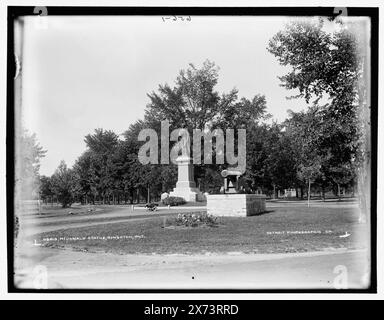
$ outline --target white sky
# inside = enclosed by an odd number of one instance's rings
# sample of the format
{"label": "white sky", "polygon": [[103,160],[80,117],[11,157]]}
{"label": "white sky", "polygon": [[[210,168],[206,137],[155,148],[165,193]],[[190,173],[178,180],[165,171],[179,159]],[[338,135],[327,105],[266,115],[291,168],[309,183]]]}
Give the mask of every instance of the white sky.
{"label": "white sky", "polygon": [[146,94],[157,89],[158,85],[165,83],[173,84],[180,69],[187,68],[190,62],[199,67],[206,58],[213,61],[220,67],[218,92],[227,92],[234,87],[239,88],[239,97],[251,98],[256,94],[266,95],[268,112],[272,114],[274,119],[281,121],[286,118],[288,108],[296,111],[306,108],[304,100],[286,100],[286,96],[294,94],[279,86],[280,82],[277,77],[285,74],[287,70],[279,65],[275,57],[266,50],[267,44],[274,34],[283,28],[287,17],[213,17],[193,16],[191,21],[162,21],[161,16],[145,17],[58,17],[48,16],[43,24],[36,23],[37,17],[26,18],[24,40],[24,55],[22,64],[23,90],[23,124],[31,132],[35,132],[40,143],[47,151],[46,157],[42,159],[40,174],[51,175],[63,159],[70,167],[85,149],[84,136],[98,128],[110,129],[120,135],[135,121],[143,117],[145,107],[149,100]]}

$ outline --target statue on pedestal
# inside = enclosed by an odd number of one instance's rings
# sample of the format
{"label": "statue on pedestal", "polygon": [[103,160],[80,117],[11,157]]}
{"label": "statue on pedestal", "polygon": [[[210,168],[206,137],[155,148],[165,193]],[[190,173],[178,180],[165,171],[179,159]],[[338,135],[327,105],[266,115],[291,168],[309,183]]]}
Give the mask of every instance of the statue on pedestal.
{"label": "statue on pedestal", "polygon": [[178,167],[178,180],[175,188],[170,194],[170,196],[175,196],[184,198],[188,203],[188,201],[193,202],[200,201],[204,200],[204,196],[201,192],[196,186],[194,179],[194,174],[193,165],[191,162],[191,158],[187,156],[181,155],[176,160]]}

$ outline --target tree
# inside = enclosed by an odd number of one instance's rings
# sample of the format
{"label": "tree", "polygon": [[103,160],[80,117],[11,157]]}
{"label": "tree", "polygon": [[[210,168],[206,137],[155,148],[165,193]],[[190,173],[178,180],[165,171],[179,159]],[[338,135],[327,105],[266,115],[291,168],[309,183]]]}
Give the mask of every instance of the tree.
{"label": "tree", "polygon": [[197,69],[192,63],[187,70],[181,70],[176,80],[175,86],[173,88],[167,84],[163,85],[159,85],[158,92],[153,92],[148,95],[150,102],[147,107],[145,114],[145,120],[150,122],[154,119],[158,120],[168,119],[172,127],[176,128],[181,127],[193,129],[194,128],[204,128],[207,123],[211,123],[213,117],[217,115],[220,103],[219,93],[213,90],[218,80],[218,73],[219,69],[214,63],[206,60],[201,69]]}
{"label": "tree", "polygon": [[265,148],[267,152],[267,156],[265,164],[265,170],[268,177],[268,181],[269,185],[272,185],[274,197],[278,189],[285,189],[299,186],[299,180],[297,177],[297,170],[298,160],[295,148],[295,143],[287,133],[286,133],[284,125],[272,124],[267,133],[260,138],[263,139]]}
{"label": "tree", "polygon": [[159,127],[159,121],[164,120],[169,120],[170,124],[170,130],[178,128],[186,128],[192,133],[191,129],[220,128],[224,130],[227,128],[240,128],[270,116],[266,112],[266,101],[264,96],[257,94],[250,100],[244,97],[238,100],[238,91],[234,88],[228,93],[220,93],[214,90],[218,80],[218,73],[219,69],[214,63],[207,60],[199,70],[192,63],[187,70],[181,70],[176,80],[175,86],[172,87],[167,84],[159,86],[158,91],[148,94],[150,101],[146,108],[144,122],[139,122],[135,125],[141,127],[144,124],[154,129]]}
{"label": "tree", "polygon": [[301,21],[289,23],[284,31],[278,32],[270,41],[267,49],[278,58],[279,63],[285,66],[289,65],[293,68],[288,74],[280,77],[283,86],[288,89],[299,89],[299,97],[304,97],[308,103],[313,96],[318,99],[323,97],[325,94],[329,95],[331,102],[330,108],[334,110],[336,114],[350,111],[350,107],[355,104],[356,90],[356,82],[360,75],[359,71],[360,63],[356,50],[357,46],[356,39],[353,34],[346,29],[342,28],[334,33],[327,33],[324,29],[324,20],[320,19],[312,21]]}
{"label": "tree", "polygon": [[292,154],[296,160],[296,171],[298,180],[303,184],[307,184],[308,188],[308,204],[309,206],[311,184],[317,181],[324,187],[326,175],[326,168],[332,155],[329,151],[329,146],[323,144],[324,133],[323,120],[317,106],[311,107],[305,112],[304,111],[296,113],[289,111],[289,117],[284,123],[286,130],[286,134],[289,138],[293,152]]}
{"label": "tree", "polygon": [[321,162],[320,158],[314,158],[310,159],[307,159],[306,164],[300,164],[298,167],[298,176],[302,181],[306,181],[308,184],[308,207],[310,206],[311,190],[311,185],[315,180],[319,178],[321,174],[320,169],[321,171]]}
{"label": "tree", "polygon": [[162,165],[161,168],[161,180],[162,192],[168,192],[172,190],[175,186],[177,181],[177,166],[172,164],[168,165]]}
{"label": "tree", "polygon": [[[86,151],[78,158],[73,167],[74,189],[75,194],[81,198],[83,202],[88,203],[88,196],[92,195],[92,174],[91,170],[92,162],[92,151]],[[94,197],[92,197],[91,200],[94,204]]]}
{"label": "tree", "polygon": [[95,133],[93,135],[89,134],[87,136],[86,135],[84,140],[88,148],[93,152],[99,154],[103,154],[111,152],[117,146],[118,142],[118,137],[114,132],[110,130],[106,130],[99,128],[95,129]]}
{"label": "tree", "polygon": [[63,208],[70,207],[74,200],[73,190],[74,184],[74,179],[72,170],[68,168],[65,162],[62,160],[60,164],[51,178],[52,184],[52,189],[58,200],[62,205]]}
{"label": "tree", "polygon": [[115,169],[112,165],[111,157],[116,150],[119,142],[118,136],[112,130],[105,130],[98,128],[100,129],[95,129],[95,133],[93,135],[89,134],[85,137],[85,142],[89,150],[91,159],[90,158],[89,179],[92,193],[96,194],[101,197],[104,203],[110,201],[110,197],[114,191],[113,170]]}
{"label": "tree", "polygon": [[354,182],[355,177],[354,170],[351,166],[350,164],[340,164],[329,168],[330,174],[334,183],[337,185],[337,195],[340,201],[340,192],[341,186],[347,186],[352,182]]}
{"label": "tree", "polygon": [[29,200],[37,197],[39,193],[39,178],[40,160],[45,156],[46,152],[38,142],[35,134],[30,134],[25,129],[20,136],[17,136],[16,145],[16,182],[18,192],[20,192],[21,199]]}
{"label": "tree", "polygon": [[[318,155],[322,157],[322,170],[326,180],[334,180],[335,167],[351,168],[355,174],[360,171],[359,184],[363,184],[362,170],[356,170],[368,160],[367,152],[361,151],[365,147],[360,136],[367,136],[362,127],[360,116],[361,109],[364,108],[364,95],[366,91],[360,89],[360,81],[366,72],[363,68],[362,60],[358,48],[361,42],[356,33],[339,21],[330,22],[322,19],[289,23],[284,30],[277,33],[270,41],[267,49],[276,56],[280,64],[292,67],[291,72],[279,78],[286,89],[297,89],[300,93],[295,97],[303,97],[317,109],[318,133],[317,145]],[[324,26],[327,22],[337,31],[331,32],[326,32]],[[325,104],[320,105],[323,100],[327,100]],[[364,207],[361,212],[366,212]],[[365,197],[361,193],[359,197]]]}
{"label": "tree", "polygon": [[[146,108],[144,121],[138,122],[132,126],[125,134],[126,139],[133,136],[137,137],[140,128],[146,127],[154,129],[160,137],[160,120],[168,120],[170,124],[170,131],[179,128],[183,128],[187,129],[192,137],[192,129],[211,130],[218,128],[224,131],[228,128],[235,129],[246,128],[252,125],[257,125],[259,121],[269,117],[266,111],[266,100],[264,96],[257,94],[251,99],[244,98],[239,99],[237,90],[233,89],[228,93],[219,93],[214,89],[218,81],[219,69],[214,63],[206,60],[200,69],[191,64],[187,70],[181,70],[173,87],[167,84],[159,86],[158,91],[148,94],[150,101]],[[195,180],[200,180],[206,177],[207,166],[203,166],[195,165]],[[221,170],[223,166],[217,165],[209,165],[210,170]],[[215,159],[216,146],[213,143],[213,159]],[[235,145],[237,145],[237,138],[235,135]],[[212,179],[212,181],[217,181],[217,179]]]}
{"label": "tree", "polygon": [[40,190],[39,188],[40,199],[47,202],[50,199],[52,202],[52,197],[54,194],[51,178],[46,176],[40,176]]}
{"label": "tree", "polygon": [[272,185],[271,177],[271,173],[268,169],[268,164],[267,164],[271,149],[268,149],[278,141],[278,136],[273,136],[272,132],[267,125],[261,126],[252,125],[248,127],[247,134],[247,167],[245,175],[243,176],[248,188],[254,190],[258,187],[262,187],[265,189],[270,190]]}

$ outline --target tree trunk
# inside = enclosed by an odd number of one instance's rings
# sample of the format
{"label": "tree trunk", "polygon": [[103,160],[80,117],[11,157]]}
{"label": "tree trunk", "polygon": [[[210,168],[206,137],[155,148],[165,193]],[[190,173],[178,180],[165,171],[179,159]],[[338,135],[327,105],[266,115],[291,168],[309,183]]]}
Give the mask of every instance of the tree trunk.
{"label": "tree trunk", "polygon": [[338,201],[341,201],[340,190],[340,185],[341,184],[337,183],[338,191]]}
{"label": "tree trunk", "polygon": [[308,208],[310,206],[310,202],[311,188],[311,182],[312,181],[308,180]]}
{"label": "tree trunk", "polygon": [[324,203],[325,201],[325,189],[323,185],[322,187],[322,199]]}

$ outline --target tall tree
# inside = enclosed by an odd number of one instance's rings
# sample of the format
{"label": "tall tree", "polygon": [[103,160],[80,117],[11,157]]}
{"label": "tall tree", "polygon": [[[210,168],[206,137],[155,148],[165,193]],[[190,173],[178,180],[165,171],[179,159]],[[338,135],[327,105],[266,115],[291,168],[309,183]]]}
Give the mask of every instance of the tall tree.
{"label": "tall tree", "polygon": [[[257,125],[259,121],[268,117],[266,110],[266,100],[264,96],[257,94],[252,99],[242,98],[239,99],[237,90],[233,89],[228,93],[220,93],[215,90],[218,81],[219,73],[219,69],[214,63],[206,60],[200,69],[191,63],[186,70],[181,70],[173,87],[167,84],[159,86],[158,90],[149,94],[150,102],[147,106],[145,114],[145,118],[143,122],[137,122],[124,136],[130,135],[143,125],[156,130],[160,137],[160,120],[168,120],[170,124],[170,131],[177,128],[186,128],[192,136],[192,129],[207,129],[212,130],[216,128],[221,128],[224,132],[228,128],[234,129],[247,128],[253,125]],[[197,165],[195,168],[195,180],[204,179],[209,172],[206,172],[207,167]],[[220,170],[221,166],[210,165],[210,169]],[[213,148],[213,159],[215,159],[216,147],[214,143]],[[237,145],[237,138],[235,135],[235,145]],[[211,181],[217,181],[217,179],[211,179]]]}
{"label": "tall tree", "polygon": [[75,184],[74,188],[77,195],[81,198],[83,202],[88,203],[88,197],[93,195],[90,199],[94,204],[94,195],[92,192],[92,173],[91,169],[92,163],[92,151],[86,151],[78,158],[73,167],[73,171]]}
{"label": "tall tree", "polygon": [[40,160],[45,156],[46,152],[37,140],[36,134],[30,134],[28,131],[24,130],[22,134],[16,138],[16,157],[15,161],[16,165],[16,180],[17,192],[19,192],[21,199],[28,200],[36,198],[39,192],[39,178]]}
{"label": "tall tree", "polygon": [[40,190],[39,188],[40,194],[40,199],[44,200],[42,201],[46,201],[50,200],[52,202],[53,199],[52,198],[54,194],[51,178],[46,176],[40,176]]}
{"label": "tall tree", "polygon": [[118,142],[118,137],[113,131],[109,130],[104,130],[100,128],[97,129],[96,128],[94,134],[88,134],[85,138],[84,140],[87,146],[92,152],[100,154],[103,154],[111,152],[117,146]]}
{"label": "tall tree", "polygon": [[[280,64],[291,67],[291,71],[279,78],[286,89],[297,89],[300,93],[295,97],[303,97],[308,102],[318,107],[318,112],[322,121],[319,134],[324,135],[319,142],[319,152],[324,161],[323,172],[333,179],[334,168],[337,163],[342,167],[354,168],[355,173],[360,172],[359,185],[364,184],[364,170],[356,170],[356,168],[362,167],[369,157],[368,152],[361,152],[364,146],[360,137],[367,135],[362,129],[360,114],[365,102],[364,90],[359,90],[361,80],[366,71],[363,67],[362,58],[358,49],[361,41],[352,30],[339,21],[330,21],[322,19],[305,20],[289,23],[284,30],[277,33],[270,41],[267,49],[276,56]],[[325,31],[325,24],[334,32]],[[365,197],[364,192],[359,194],[361,199]],[[366,208],[362,208],[362,213],[366,213]]]}
{"label": "tall tree", "polygon": [[58,167],[55,172],[51,177],[52,189],[63,208],[70,207],[74,200],[74,192],[73,188],[75,184],[74,183],[74,179],[72,169],[68,168],[65,162],[61,161],[60,165]]}
{"label": "tall tree", "polygon": [[214,63],[206,60],[201,69],[196,68],[192,63],[187,70],[181,70],[176,80],[175,86],[173,88],[167,84],[159,86],[158,92],[153,92],[148,95],[150,102],[147,107],[145,115],[146,121],[167,119],[174,128],[182,127],[187,128],[203,128],[206,124],[211,122],[213,117],[217,114],[219,106],[219,94],[214,89],[218,80],[218,68]]}
{"label": "tall tree", "polygon": [[84,140],[91,154],[90,179],[92,192],[96,194],[103,199],[103,203],[110,201],[110,197],[113,193],[114,189],[113,172],[114,168],[112,165],[111,158],[117,147],[119,141],[118,136],[114,132],[110,130],[96,129],[94,133],[86,136]]}

